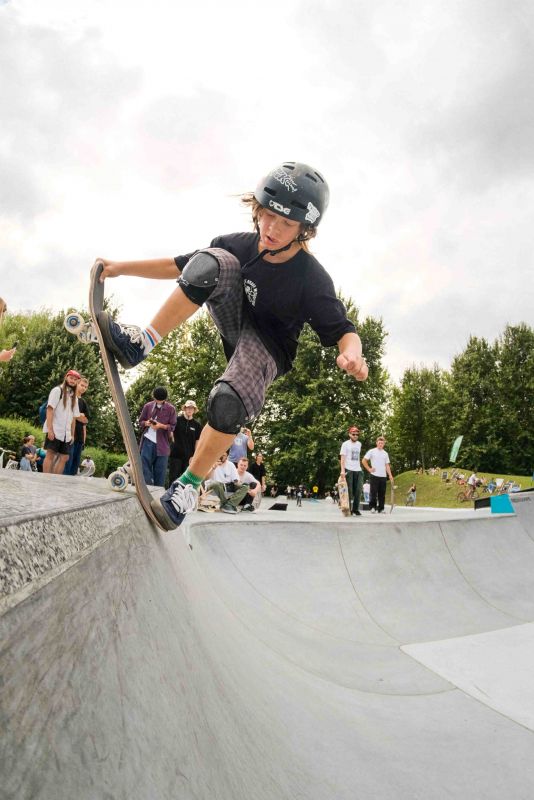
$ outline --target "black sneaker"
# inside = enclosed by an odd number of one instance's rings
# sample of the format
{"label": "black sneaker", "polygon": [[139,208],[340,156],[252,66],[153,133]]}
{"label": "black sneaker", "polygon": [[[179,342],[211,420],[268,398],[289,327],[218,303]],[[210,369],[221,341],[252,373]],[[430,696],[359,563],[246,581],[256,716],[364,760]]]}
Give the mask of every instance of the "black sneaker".
{"label": "black sneaker", "polygon": [[242,508],[241,510],[245,512],[250,512],[254,513],[255,511],[254,506],[253,508],[252,504],[245,504]]}
{"label": "black sneaker", "polygon": [[191,484],[182,484],[179,480],[175,480],[171,485],[167,491],[155,502],[160,504],[170,519],[178,526],[181,524],[186,514],[196,510],[198,502],[198,493]]}
{"label": "black sneaker", "polygon": [[101,312],[98,317],[98,320],[106,346],[115,356],[118,362],[126,369],[131,368],[137,365],[146,358],[144,347],[144,338],[142,329],[134,325],[123,325],[116,322],[111,318],[107,312]]}

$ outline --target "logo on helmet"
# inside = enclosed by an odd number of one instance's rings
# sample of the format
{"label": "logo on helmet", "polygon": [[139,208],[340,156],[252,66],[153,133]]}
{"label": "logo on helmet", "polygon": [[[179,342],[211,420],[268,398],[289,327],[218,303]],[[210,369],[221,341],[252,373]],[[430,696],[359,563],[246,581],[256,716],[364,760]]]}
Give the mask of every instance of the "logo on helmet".
{"label": "logo on helmet", "polygon": [[292,191],[292,192],[296,192],[298,189],[297,185],[291,176],[283,169],[279,167],[273,174],[273,178],[282,184],[286,188]]}
{"label": "logo on helmet", "polygon": [[307,206],[308,212],[305,217],[306,221],[313,225],[319,217],[321,212],[317,209],[310,201]]}
{"label": "logo on helmet", "polygon": [[272,200],[269,201],[269,206],[273,208],[276,211],[283,214],[288,215],[291,213],[291,209],[286,207],[276,201]]}

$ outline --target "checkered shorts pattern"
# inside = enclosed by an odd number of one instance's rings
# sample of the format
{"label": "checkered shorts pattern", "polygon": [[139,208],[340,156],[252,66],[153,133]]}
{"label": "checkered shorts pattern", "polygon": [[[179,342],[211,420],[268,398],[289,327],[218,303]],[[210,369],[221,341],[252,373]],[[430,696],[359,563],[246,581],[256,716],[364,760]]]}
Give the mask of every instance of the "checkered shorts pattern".
{"label": "checkered shorts pattern", "polygon": [[247,312],[244,302],[241,266],[237,258],[227,251],[219,248],[210,248],[205,251],[211,253],[217,260],[220,266],[219,280],[206,305],[221,336],[235,349],[223,375],[216,381],[229,383],[240,397],[247,411],[247,421],[252,422],[259,414],[265,401],[266,391],[277,375],[277,367],[273,358],[263,343]]}

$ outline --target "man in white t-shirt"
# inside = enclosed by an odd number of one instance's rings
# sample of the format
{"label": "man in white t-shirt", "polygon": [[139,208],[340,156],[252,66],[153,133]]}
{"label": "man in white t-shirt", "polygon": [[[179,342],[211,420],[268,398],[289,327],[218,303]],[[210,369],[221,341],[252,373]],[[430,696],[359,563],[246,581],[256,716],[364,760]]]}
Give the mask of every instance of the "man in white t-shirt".
{"label": "man in white t-shirt", "polygon": [[218,497],[221,502],[221,512],[236,514],[238,507],[244,500],[243,511],[253,512],[252,500],[261,487],[252,474],[247,471],[248,459],[242,457],[238,462],[237,469],[225,452],[218,461],[205,483],[205,487],[208,492]]}
{"label": "man in white t-shirt", "polygon": [[382,513],[384,509],[387,480],[388,476],[392,484],[394,480],[391,470],[389,456],[384,448],[385,444],[385,438],[381,436],[376,441],[376,447],[367,451],[362,461],[363,467],[369,472],[370,478],[370,495],[369,506],[372,513]]}
{"label": "man in white t-shirt", "polygon": [[363,482],[363,474],[360,462],[361,443],[358,440],[360,430],[354,425],[348,428],[349,439],[342,444],[340,452],[340,457],[341,477],[346,479],[349,496],[349,506],[353,515],[361,515],[359,508]]}

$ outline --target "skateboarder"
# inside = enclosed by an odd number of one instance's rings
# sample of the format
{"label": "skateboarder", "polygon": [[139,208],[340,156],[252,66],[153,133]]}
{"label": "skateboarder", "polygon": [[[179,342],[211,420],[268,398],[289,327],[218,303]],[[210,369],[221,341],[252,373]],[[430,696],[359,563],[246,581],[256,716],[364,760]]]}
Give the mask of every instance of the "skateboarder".
{"label": "skateboarder", "polygon": [[336,294],[332,280],[322,266],[309,252],[308,241],[315,236],[328,204],[329,189],[321,174],[307,164],[287,162],[270,172],[260,181],[255,191],[243,197],[243,203],[250,209],[255,232],[230,234],[214,238],[209,248],[184,255],[147,261],[119,262],[97,259],[104,264],[101,280],[122,275],[155,278],[178,279],[178,286],[146,328],[117,323],[104,313],[98,317],[106,345],[125,368],[133,367],[143,360],[164,336],[188,319],[205,303],[220,332],[228,363],[226,370],[216,382],[208,398],[207,411],[208,420],[189,466],[160,499],[161,505],[177,526],[196,506],[199,486],[217,457],[230,446],[239,430],[253,421],[261,411],[269,384],[291,369],[304,321],[317,332],[323,346],[338,346],[337,366],[357,380],[366,380],[368,373],[360,339]]}

